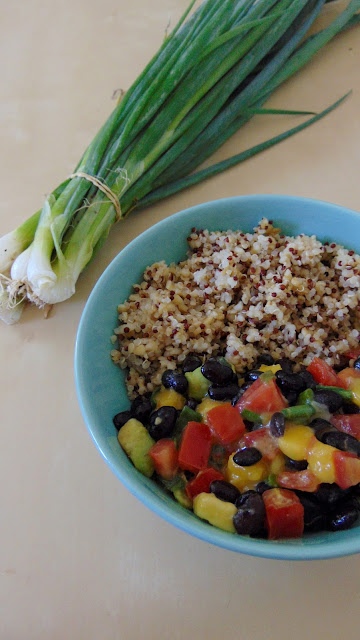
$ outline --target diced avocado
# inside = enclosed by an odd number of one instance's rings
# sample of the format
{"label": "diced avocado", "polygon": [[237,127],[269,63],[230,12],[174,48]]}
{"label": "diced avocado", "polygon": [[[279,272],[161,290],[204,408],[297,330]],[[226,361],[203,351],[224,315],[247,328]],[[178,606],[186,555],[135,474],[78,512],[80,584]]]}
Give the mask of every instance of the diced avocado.
{"label": "diced avocado", "polygon": [[164,406],[171,406],[178,410],[182,410],[184,406],[186,401],[183,395],[180,394],[173,389],[168,389],[162,386],[155,396],[156,410]]}
{"label": "diced avocado", "polygon": [[174,478],[168,479],[166,479],[162,477],[159,477],[159,481],[163,484],[166,489],[173,492],[177,490],[184,489],[186,485],[186,481],[185,476],[182,475],[184,474],[178,474],[173,477]]}
{"label": "diced avocado", "polygon": [[203,375],[201,371],[201,367],[198,368],[190,372],[186,372],[185,375],[188,381],[188,395],[193,398],[200,401],[206,394],[210,385],[210,381]]}
{"label": "diced avocado", "polygon": [[177,419],[174,432],[173,433],[173,437],[177,443],[180,441],[183,431],[185,427],[190,421],[197,422],[202,422],[202,415],[199,413],[191,409],[189,406],[185,405]]}
{"label": "diced avocado", "polygon": [[235,530],[233,522],[233,518],[237,511],[237,509],[233,503],[227,502],[221,500],[211,493],[200,493],[193,499],[193,509],[195,514],[202,519],[206,520],[211,524],[221,529],[234,533]]}
{"label": "diced avocado", "polygon": [[150,398],[151,404],[154,410],[156,407],[156,399],[157,395],[159,392],[161,388],[160,386],[158,387],[156,387],[152,393]]}
{"label": "diced avocado", "polygon": [[184,489],[174,489],[173,494],[178,503],[185,508],[190,509],[192,508],[192,502],[188,496],[187,495]]}
{"label": "diced avocado", "polygon": [[131,417],[120,429],[118,435],[118,440],[120,444],[133,463],[137,470],[146,476],[151,477],[154,471],[154,467],[153,462],[148,454],[149,451],[155,442],[141,422]]}

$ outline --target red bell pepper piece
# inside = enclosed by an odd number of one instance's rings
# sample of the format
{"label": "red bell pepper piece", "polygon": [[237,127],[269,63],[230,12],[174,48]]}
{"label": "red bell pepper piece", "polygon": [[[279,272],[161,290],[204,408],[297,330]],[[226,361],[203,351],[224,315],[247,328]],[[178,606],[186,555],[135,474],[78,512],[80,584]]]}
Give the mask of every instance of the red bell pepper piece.
{"label": "red bell pepper piece", "polygon": [[341,387],[343,386],[336,373],[334,369],[328,364],[324,361],[317,357],[314,357],[307,369],[312,375],[317,383],[321,385],[330,386],[336,386]]}
{"label": "red bell pepper piece", "polygon": [[240,414],[245,408],[259,414],[266,413],[271,413],[280,411],[288,406],[288,404],[277,386],[274,378],[264,381],[259,378],[244,392],[236,406]]}
{"label": "red bell pepper piece", "polygon": [[179,459],[179,465],[182,469],[197,473],[199,471],[206,468],[211,450],[212,438],[210,428],[204,423],[190,421],[185,428],[183,434],[180,446],[178,461]]}
{"label": "red bell pepper piece", "polygon": [[211,483],[215,480],[224,480],[224,476],[220,472],[213,468],[210,467],[199,472],[192,480],[187,483],[186,488],[186,492],[189,498],[192,499],[200,493],[204,492],[209,493]]}
{"label": "red bell pepper piece", "polygon": [[342,489],[346,489],[359,483],[360,481],[360,459],[354,454],[337,450],[333,454],[333,458],[335,473],[335,481]]}
{"label": "red bell pepper piece", "polygon": [[245,434],[243,440],[246,447],[253,447],[257,448],[265,459],[272,461],[280,451],[276,439],[272,437],[270,433],[268,428],[264,427]]}
{"label": "red bell pepper piece", "polygon": [[164,438],[159,440],[153,445],[149,451],[149,455],[153,461],[156,472],[162,477],[166,479],[170,479],[174,477],[178,469],[178,453],[174,441],[168,438]]}
{"label": "red bell pepper piece", "polygon": [[207,422],[210,427],[215,439],[226,445],[233,442],[241,437],[245,431],[245,424],[238,410],[229,403],[225,403],[225,404],[217,406],[207,412]]}
{"label": "red bell pepper piece", "polygon": [[333,415],[331,418],[331,422],[338,430],[351,435],[360,440],[360,414],[345,414],[341,415]]}
{"label": "red bell pepper piece", "polygon": [[268,533],[268,538],[271,540],[282,538],[297,538],[302,536],[304,527],[304,508],[296,494],[291,490],[279,488],[275,488],[267,490],[263,494],[263,498],[266,512],[265,523]]}
{"label": "red bell pepper piece", "polygon": [[289,489],[294,490],[298,490],[308,492],[315,492],[318,488],[320,484],[318,478],[314,475],[310,469],[307,469],[299,471],[283,471],[278,474],[276,479],[277,483],[280,487]]}

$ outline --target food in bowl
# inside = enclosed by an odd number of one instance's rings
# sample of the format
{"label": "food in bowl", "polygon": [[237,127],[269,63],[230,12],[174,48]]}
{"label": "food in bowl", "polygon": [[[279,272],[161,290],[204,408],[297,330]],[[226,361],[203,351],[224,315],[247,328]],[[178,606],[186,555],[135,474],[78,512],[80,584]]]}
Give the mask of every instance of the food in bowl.
{"label": "food in bowl", "polygon": [[299,537],[305,532],[327,528],[335,530],[352,526],[358,517],[357,496],[360,474],[358,454],[358,408],[359,369],[343,365],[357,362],[359,340],[358,293],[360,257],[335,243],[321,243],[313,236],[287,237],[269,221],[263,218],[252,234],[237,232],[212,232],[193,229],[188,239],[192,255],[178,265],[153,264],[145,270],[143,283],[134,286],[134,293],[119,308],[120,325],[114,330],[118,346],[112,353],[114,361],[128,370],[127,386],[132,408],[115,416],[119,442],[140,472],[159,481],[187,508],[192,508],[198,516],[227,531],[272,538]]}

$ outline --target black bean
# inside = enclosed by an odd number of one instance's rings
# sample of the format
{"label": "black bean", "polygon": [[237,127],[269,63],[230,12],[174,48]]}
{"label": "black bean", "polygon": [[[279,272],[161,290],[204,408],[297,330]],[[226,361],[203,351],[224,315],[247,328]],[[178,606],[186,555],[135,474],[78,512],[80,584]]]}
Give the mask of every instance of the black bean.
{"label": "black bean", "polygon": [[360,458],[360,442],[354,437],[349,434],[344,433],[339,431],[327,431],[321,436],[321,441],[325,444],[329,445],[338,449],[346,452],[353,453]]}
{"label": "black bean", "polygon": [[332,484],[326,483],[321,483],[317,490],[313,495],[320,503],[330,508],[334,506],[341,500],[349,494],[349,490],[344,490],[340,488],[337,484],[333,483]]}
{"label": "black bean", "polygon": [[264,481],[262,481],[258,483],[255,488],[256,492],[260,493],[262,495],[265,491],[270,489],[273,488],[271,485]]}
{"label": "black bean", "polygon": [[201,370],[202,374],[212,383],[221,386],[223,386],[230,382],[233,378],[233,371],[230,365],[225,364],[217,360],[210,360],[210,359],[202,365]]}
{"label": "black bean", "polygon": [[359,518],[359,512],[352,502],[349,502],[338,506],[329,514],[328,523],[328,529],[332,531],[346,530],[352,527]]}
{"label": "black bean", "polygon": [[263,427],[262,423],[257,423],[249,421],[250,420],[243,419],[246,431],[249,432],[255,431]]}
{"label": "black bean", "polygon": [[309,495],[304,494],[304,492],[299,492],[298,497],[304,508],[304,531],[313,531],[311,532],[319,531],[324,529],[326,525],[326,516],[324,510],[321,505],[316,499]]}
{"label": "black bean", "polygon": [[357,484],[351,487],[351,494],[352,494],[357,497],[360,497],[360,483]]}
{"label": "black bean", "polygon": [[351,402],[343,402],[342,410],[345,415],[353,414],[357,414],[360,413],[360,407]]}
{"label": "black bean", "polygon": [[182,369],[184,373],[194,371],[195,369],[200,367],[202,363],[202,359],[199,355],[194,353],[189,353],[184,360],[182,365]]}
{"label": "black bean", "polygon": [[315,418],[315,419],[311,421],[309,426],[315,431],[327,429],[328,430],[334,429],[334,426],[328,421],[322,418]]}
{"label": "black bean", "polygon": [[219,386],[211,385],[208,390],[208,394],[211,399],[219,401],[226,400],[230,400],[236,397],[238,393],[239,389],[238,385],[234,383],[227,384],[229,385]]}
{"label": "black bean", "polygon": [[284,392],[291,391],[298,393],[298,394],[305,389],[305,382],[299,374],[295,373],[287,373],[281,370],[277,371],[275,375],[277,384],[281,390],[284,390]]}
{"label": "black bean", "polygon": [[193,410],[195,411],[197,406],[199,403],[199,401],[194,398],[190,397],[189,397],[186,402],[186,406],[187,406]]}
{"label": "black bean", "polygon": [[234,454],[233,459],[236,464],[240,466],[250,466],[255,464],[261,460],[262,456],[261,452],[257,448],[253,447],[248,447],[238,451]]}
{"label": "black bean", "polygon": [[119,412],[119,413],[115,415],[113,419],[113,423],[116,429],[118,430],[132,417],[130,409],[125,411]]}
{"label": "black bean", "polygon": [[247,501],[248,497],[257,493],[255,490],[247,490],[245,491],[239,495],[235,503],[235,505],[238,509],[239,508]]}
{"label": "black bean", "polygon": [[251,370],[246,373],[244,377],[245,382],[253,382],[257,380],[262,374],[263,372],[256,370]]}
{"label": "black bean", "polygon": [[163,373],[162,378],[162,383],[165,388],[170,388],[174,390],[180,394],[185,394],[187,390],[188,386],[188,382],[184,374],[180,372],[172,370],[168,370]]}
{"label": "black bean", "polygon": [[272,366],[275,362],[273,357],[268,353],[262,353],[257,360],[256,364],[257,366],[261,366],[262,364],[268,366]]}
{"label": "black bean", "polygon": [[290,407],[296,404],[297,402],[298,397],[298,393],[294,391],[288,391],[286,392],[282,391],[282,393],[285,397]]}
{"label": "black bean", "polygon": [[214,480],[210,485],[210,492],[214,494],[218,499],[228,502],[235,503],[238,498],[241,494],[238,488],[230,483],[224,480]]}
{"label": "black bean", "polygon": [[169,437],[172,433],[174,429],[177,416],[177,411],[174,407],[168,406],[163,406],[152,413],[149,422],[148,431],[155,441],[159,439]]}
{"label": "black bean", "polygon": [[301,471],[307,469],[308,465],[308,464],[307,460],[296,460],[289,458],[285,456],[285,467],[290,470],[297,471]]}
{"label": "black bean", "polygon": [[326,406],[330,413],[334,413],[339,410],[342,406],[343,400],[340,394],[334,391],[330,390],[316,390],[314,393],[314,400],[318,403]]}
{"label": "black bean", "polygon": [[278,360],[276,364],[278,364],[280,365],[283,372],[288,373],[292,373],[293,371],[293,363],[290,359],[286,358],[282,358]]}
{"label": "black bean", "polygon": [[262,496],[258,493],[254,492],[253,494],[248,495],[246,500],[242,504],[235,515],[234,514],[233,522],[236,532],[241,535],[248,535],[255,536],[264,530],[265,514],[265,508]]}
{"label": "black bean", "polygon": [[339,356],[338,355],[338,359],[337,363],[333,364],[333,367],[336,372],[339,372],[345,368],[349,367],[348,366],[349,359],[345,356],[343,354]]}
{"label": "black bean", "polygon": [[142,424],[148,421],[150,414],[152,410],[152,406],[150,398],[146,394],[141,396],[137,396],[133,401],[130,409],[132,417],[138,419]]}
{"label": "black bean", "polygon": [[354,363],[354,365],[353,365],[355,369],[360,369],[360,356],[358,357],[357,357]]}
{"label": "black bean", "polygon": [[300,371],[299,371],[298,375],[303,382],[304,386],[304,390],[306,389],[310,389],[315,390],[317,385],[317,384],[313,377],[311,373],[305,369]]}
{"label": "black bean", "polygon": [[270,432],[272,436],[279,438],[283,436],[285,432],[285,418],[283,414],[279,412],[275,412],[272,416],[270,422]]}

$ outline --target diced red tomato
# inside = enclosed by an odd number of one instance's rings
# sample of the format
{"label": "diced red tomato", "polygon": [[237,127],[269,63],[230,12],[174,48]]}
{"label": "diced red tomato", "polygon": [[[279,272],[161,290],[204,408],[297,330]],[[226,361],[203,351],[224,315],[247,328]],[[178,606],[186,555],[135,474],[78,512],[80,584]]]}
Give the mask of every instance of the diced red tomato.
{"label": "diced red tomato", "polygon": [[331,418],[331,423],[339,430],[343,432],[351,435],[360,440],[360,414],[350,414],[348,415],[344,414],[342,415],[333,415]]}
{"label": "diced red tomato", "polygon": [[268,533],[268,539],[273,540],[281,538],[297,538],[302,536],[304,527],[304,509],[297,495],[291,490],[279,488],[274,488],[268,490],[263,493],[266,515],[265,522]]}
{"label": "diced red tomato", "polygon": [[268,428],[264,427],[245,434],[243,440],[246,447],[253,447],[257,448],[265,459],[272,461],[280,451],[276,439],[271,436]]}
{"label": "diced red tomato", "polygon": [[341,382],[341,386],[345,388],[346,389],[350,389],[354,380],[360,378],[360,372],[356,369],[348,367],[344,369],[337,374],[338,378]]}
{"label": "diced red tomato", "polygon": [[229,403],[225,403],[225,404],[217,406],[207,412],[207,422],[210,427],[215,438],[223,444],[229,444],[242,436],[245,431],[245,424],[238,410]]}
{"label": "diced red tomato", "polygon": [[236,406],[240,413],[245,408],[259,414],[267,412],[271,413],[280,411],[288,406],[287,402],[276,385],[275,378],[265,381],[258,378],[245,392],[240,399]]}
{"label": "diced red tomato", "polygon": [[207,424],[203,423],[190,421],[185,427],[181,441],[178,460],[179,460],[179,466],[183,469],[191,471],[196,473],[201,470],[206,468],[207,466],[211,449],[212,439],[210,429]]}
{"label": "diced red tomato", "polygon": [[307,368],[307,369],[312,375],[317,383],[321,385],[332,386],[337,386],[342,387],[342,384],[337,375],[334,369],[328,364],[324,361],[315,356],[311,363]]}
{"label": "diced red tomato", "polygon": [[190,481],[188,483],[186,487],[186,492],[189,498],[192,499],[197,495],[204,492],[209,493],[210,491],[210,484],[215,480],[224,480],[224,476],[220,472],[215,469],[210,467],[201,471]]}
{"label": "diced red tomato", "polygon": [[335,481],[342,489],[346,489],[359,483],[360,481],[360,459],[355,456],[357,455],[346,452],[334,451],[333,458],[335,470]]}
{"label": "diced red tomato", "polygon": [[156,472],[162,477],[166,479],[170,479],[174,477],[178,469],[178,453],[174,441],[168,438],[164,438],[159,440],[153,445],[149,451],[149,455],[153,461]]}
{"label": "diced red tomato", "polygon": [[344,356],[350,359],[357,359],[360,355],[360,347],[356,348],[353,348],[348,351],[349,352],[344,353]]}
{"label": "diced red tomato", "polygon": [[311,470],[307,469],[300,471],[286,471],[280,472],[277,476],[277,482],[279,486],[289,489],[294,490],[299,490],[307,492],[315,492],[318,488],[320,483],[317,477],[313,474]]}

